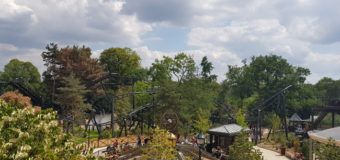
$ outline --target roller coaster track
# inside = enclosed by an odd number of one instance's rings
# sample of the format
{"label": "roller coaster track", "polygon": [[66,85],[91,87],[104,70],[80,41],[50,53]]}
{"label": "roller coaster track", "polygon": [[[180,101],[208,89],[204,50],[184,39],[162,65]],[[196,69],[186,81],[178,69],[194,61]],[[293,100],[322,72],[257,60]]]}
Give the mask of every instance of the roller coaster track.
{"label": "roller coaster track", "polygon": [[[150,103],[143,106],[139,107],[136,109],[130,112],[124,116],[122,116],[113,121],[115,123],[125,120],[123,119],[128,119],[136,115],[140,112],[147,110],[153,106],[154,105]],[[66,122],[73,123],[78,125],[82,125],[97,126],[105,126],[111,124],[111,121],[106,122],[102,123],[92,124],[86,124],[85,122],[81,121],[73,120],[71,116],[64,116],[66,117],[61,117],[57,119],[62,120]]]}
{"label": "roller coaster track", "polygon": [[228,119],[232,120],[230,121],[234,121],[237,119],[233,118],[236,116],[233,114],[235,112],[231,110],[228,106],[228,105],[222,103],[217,101],[215,101],[215,104],[220,108],[224,110],[227,114],[228,115]]}
{"label": "roller coaster track", "polygon": [[114,73],[112,74],[106,75],[100,78],[94,80],[86,84],[86,88],[89,88],[97,84],[97,83],[101,83],[103,81],[108,79],[112,79],[116,81],[119,81],[116,85],[118,84],[131,85],[136,81],[139,79],[129,77],[119,76],[118,74]]}

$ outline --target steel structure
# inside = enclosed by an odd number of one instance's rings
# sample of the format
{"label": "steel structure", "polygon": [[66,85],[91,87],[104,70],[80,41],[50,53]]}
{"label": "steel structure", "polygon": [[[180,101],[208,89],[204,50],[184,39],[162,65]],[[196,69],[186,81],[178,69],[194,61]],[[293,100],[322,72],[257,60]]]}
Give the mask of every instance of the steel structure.
{"label": "steel structure", "polygon": [[286,137],[287,140],[288,138],[288,133],[286,117],[285,95],[285,93],[288,89],[292,87],[292,85],[290,85],[288,86],[276,93],[256,107],[246,113],[247,116],[251,116],[252,113],[256,113],[257,111],[256,126],[255,131],[253,132],[255,136],[255,144],[259,143],[258,142],[258,141],[259,136],[261,140],[262,137],[261,136],[261,112],[270,107],[274,107],[275,110],[274,110],[276,114],[280,117],[283,123]]}
{"label": "steel structure", "polygon": [[[338,99],[336,99],[332,101],[326,106],[314,108],[313,107],[311,115],[312,119],[312,122],[311,129],[317,129],[318,124],[325,118],[328,113],[332,113],[332,128],[336,127],[335,126],[335,113],[340,114],[340,100]],[[315,112],[316,113],[320,113],[316,119],[314,119]]]}
{"label": "steel structure", "polygon": [[[154,102],[152,102],[136,108],[135,105],[135,94],[154,94],[153,87],[151,90],[144,92],[134,92],[134,83],[139,80],[135,78],[121,76],[117,74],[109,74],[97,79],[87,83],[86,86],[86,90],[92,87],[96,87],[101,86],[105,93],[105,96],[111,106],[111,119],[109,122],[101,123],[97,123],[95,116],[96,111],[92,110],[87,114],[88,120],[87,124],[86,122],[73,120],[71,115],[58,115],[56,119],[62,120],[64,124],[68,124],[66,130],[68,133],[70,125],[76,124],[79,125],[84,125],[87,130],[90,126],[94,126],[98,129],[99,138],[101,138],[101,126],[106,126],[110,124],[112,131],[112,138],[114,135],[114,124],[122,121],[125,125],[125,132],[127,127],[126,121],[129,119],[134,121],[134,120],[138,121],[138,124],[141,123],[141,130],[143,130],[143,119],[141,114],[145,111],[149,109],[154,106]],[[31,98],[33,105],[42,106],[40,107],[46,108],[48,104],[49,106],[54,108],[58,108],[58,105],[46,102],[43,97],[38,95],[24,85],[20,83],[16,82],[0,82],[0,88],[4,87],[11,86],[19,90],[23,95]],[[129,97],[131,97],[132,102],[131,102],[133,110],[126,115],[119,117],[115,119],[114,116],[115,108],[114,103],[118,100],[123,99]],[[119,95],[115,95],[109,92],[110,88],[114,87],[123,86],[121,85],[127,86],[131,86],[132,92]],[[93,124],[89,124],[92,120]]]}
{"label": "steel structure", "polygon": [[17,89],[25,96],[30,97],[33,105],[42,106],[42,107],[45,106],[45,102],[43,98],[35,93],[24,85],[24,84],[17,82],[11,81],[13,82],[0,82],[0,88],[7,87],[7,86],[11,86],[16,89]]}
{"label": "steel structure", "polygon": [[227,124],[236,123],[235,114],[234,114],[235,112],[231,109],[230,108],[228,105],[218,101],[215,101],[215,105],[221,110],[223,111],[227,114],[227,118],[226,119],[222,117],[219,116],[218,113],[212,114],[210,118],[212,122],[213,123],[218,122],[222,122],[223,120],[223,122],[227,121]]}

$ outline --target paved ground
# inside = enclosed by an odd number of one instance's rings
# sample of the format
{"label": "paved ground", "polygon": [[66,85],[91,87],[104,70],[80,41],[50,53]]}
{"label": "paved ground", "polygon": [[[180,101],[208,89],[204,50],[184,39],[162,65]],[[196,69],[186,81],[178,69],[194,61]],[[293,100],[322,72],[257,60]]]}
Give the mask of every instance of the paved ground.
{"label": "paved ground", "polygon": [[100,148],[95,148],[93,152],[94,154],[94,156],[104,156],[106,155],[102,152],[105,151],[107,147],[102,147]]}
{"label": "paved ground", "polygon": [[254,147],[255,149],[259,149],[261,151],[264,158],[264,160],[290,160],[287,157],[283,156],[282,157],[279,153],[269,150],[255,146]]}

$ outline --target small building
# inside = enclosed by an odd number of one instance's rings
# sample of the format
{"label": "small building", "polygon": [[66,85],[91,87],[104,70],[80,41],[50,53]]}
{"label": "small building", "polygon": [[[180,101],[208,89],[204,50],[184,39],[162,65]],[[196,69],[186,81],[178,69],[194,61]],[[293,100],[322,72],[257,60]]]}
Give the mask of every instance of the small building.
{"label": "small building", "polygon": [[[225,150],[226,151],[228,151],[229,146],[232,145],[235,140],[235,136],[237,136],[240,132],[244,128],[236,124],[226,124],[228,125],[224,125],[207,130],[207,132],[209,135],[210,146],[213,147],[219,146]],[[249,131],[248,127],[244,130]]]}
{"label": "small building", "polygon": [[296,114],[298,113],[294,113],[290,118],[289,121],[292,122],[303,122],[303,120]]}
{"label": "small building", "polygon": [[295,113],[290,117],[289,122],[289,131],[294,132],[294,131],[303,132],[303,130],[301,129],[305,128],[305,123],[306,121],[301,119],[297,114],[298,113]]}

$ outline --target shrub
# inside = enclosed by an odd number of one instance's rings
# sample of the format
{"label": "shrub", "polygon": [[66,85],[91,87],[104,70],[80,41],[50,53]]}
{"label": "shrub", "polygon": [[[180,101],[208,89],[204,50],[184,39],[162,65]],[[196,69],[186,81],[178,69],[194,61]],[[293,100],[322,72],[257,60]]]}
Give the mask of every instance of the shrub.
{"label": "shrub", "polygon": [[294,146],[294,142],[297,141],[299,141],[299,138],[292,133],[289,133],[288,136],[287,147],[289,147],[290,148]]}
{"label": "shrub", "polygon": [[0,149],[0,159],[6,159],[10,160],[15,159],[49,159],[53,160],[66,159],[94,159],[93,155],[83,155],[82,152],[83,146],[76,146],[71,140],[72,136],[69,134],[64,134],[58,126],[58,122],[54,119],[57,113],[52,111],[51,109],[47,110],[43,110],[35,114],[33,107],[27,107],[23,108],[13,103],[7,103],[0,99]]}
{"label": "shrub", "polygon": [[174,150],[173,144],[168,138],[170,135],[170,133],[166,130],[156,128],[153,133],[153,138],[147,146],[148,147],[142,148],[143,154],[142,158],[147,160],[152,159],[176,159],[177,155],[177,152],[175,148]]}
{"label": "shrub", "polygon": [[316,156],[317,156],[319,160],[339,160],[340,158],[340,148],[335,145],[335,140],[330,138],[327,144],[319,143],[316,147]]}
{"label": "shrub", "polygon": [[303,144],[301,148],[301,151],[304,157],[308,157],[309,155],[309,146],[307,141],[303,142]]}
{"label": "shrub", "polygon": [[104,129],[106,130],[103,130],[102,134],[102,138],[111,138],[111,131],[108,129]]}
{"label": "shrub", "polygon": [[[254,144],[248,140],[248,133],[244,131],[242,131],[236,138],[234,143],[232,144],[234,145],[229,146],[229,158],[232,160],[260,160],[262,159],[261,154],[262,154],[259,150],[255,150],[253,147]],[[240,154],[241,153],[243,154]]]}

